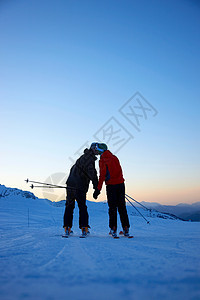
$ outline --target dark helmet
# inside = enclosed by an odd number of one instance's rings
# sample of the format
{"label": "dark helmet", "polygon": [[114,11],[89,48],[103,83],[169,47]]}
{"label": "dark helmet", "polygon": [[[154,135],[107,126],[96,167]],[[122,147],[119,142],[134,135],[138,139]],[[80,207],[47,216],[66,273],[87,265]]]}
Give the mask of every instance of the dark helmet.
{"label": "dark helmet", "polygon": [[95,142],[91,144],[90,149],[91,149],[96,153],[94,154],[98,154],[101,155],[104,151],[108,150],[108,148],[106,144],[102,143]]}

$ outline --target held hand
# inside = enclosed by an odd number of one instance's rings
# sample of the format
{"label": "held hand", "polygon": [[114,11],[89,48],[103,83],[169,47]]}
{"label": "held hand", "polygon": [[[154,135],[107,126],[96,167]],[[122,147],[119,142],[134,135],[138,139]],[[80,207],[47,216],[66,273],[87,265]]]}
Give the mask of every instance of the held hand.
{"label": "held hand", "polygon": [[93,194],[93,198],[96,199],[97,199],[99,194],[100,194],[100,191],[97,189],[96,189]]}

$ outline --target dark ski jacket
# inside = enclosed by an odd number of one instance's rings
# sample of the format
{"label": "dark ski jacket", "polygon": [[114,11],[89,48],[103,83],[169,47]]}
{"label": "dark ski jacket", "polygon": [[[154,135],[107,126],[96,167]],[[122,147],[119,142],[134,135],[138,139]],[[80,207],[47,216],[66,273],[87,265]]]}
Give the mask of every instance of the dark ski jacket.
{"label": "dark ski jacket", "polygon": [[97,172],[95,168],[95,160],[97,159],[92,149],[87,149],[87,147],[84,151],[84,153],[76,162],[72,167],[70,171],[70,173],[66,183],[68,187],[76,188],[83,191],[87,193],[89,186],[90,181],[91,179],[94,189],[97,189],[98,181]]}
{"label": "dark ski jacket", "polygon": [[117,157],[114,155],[108,150],[106,150],[101,156],[100,160],[99,161],[100,175],[98,185],[98,190],[101,190],[104,180],[106,184],[107,185],[111,185],[120,184],[124,182],[123,174],[121,166],[119,161]]}

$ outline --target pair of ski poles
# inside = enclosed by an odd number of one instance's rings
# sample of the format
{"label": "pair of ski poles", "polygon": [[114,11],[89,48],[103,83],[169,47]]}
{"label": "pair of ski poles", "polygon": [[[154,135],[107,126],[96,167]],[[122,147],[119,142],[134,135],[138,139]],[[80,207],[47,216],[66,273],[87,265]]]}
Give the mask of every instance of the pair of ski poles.
{"label": "pair of ski poles", "polygon": [[137,203],[142,207],[144,207],[142,208],[148,211],[149,209],[143,205],[139,202],[134,199],[130,196],[126,194],[125,195],[126,200],[135,208],[135,209],[143,218],[147,223],[148,224],[150,224],[150,220],[149,222],[143,215],[135,206],[136,205],[132,205],[134,204],[129,200],[129,198]]}
{"label": "pair of ski poles", "polygon": [[[34,181],[27,179],[26,178],[25,182],[30,183],[32,183],[30,187],[33,189],[34,188],[63,188],[71,190],[75,190],[77,189],[72,187],[66,186],[68,187],[54,184],[47,183]],[[150,223],[138,209],[133,204],[129,199],[133,200],[135,202],[141,206],[144,209],[148,211],[149,209],[133,198],[127,194],[125,194],[125,198],[131,205],[143,218],[147,223],[147,224],[151,224]],[[42,184],[40,185],[33,185],[33,183],[38,184]]]}
{"label": "pair of ski poles", "polygon": [[[26,179],[25,182],[30,183],[32,183],[30,187],[33,189],[34,188],[67,188],[64,186],[56,185],[48,183],[39,182],[35,181],[32,181],[28,179]],[[42,184],[42,186],[37,186],[33,185],[33,183],[38,184]]]}

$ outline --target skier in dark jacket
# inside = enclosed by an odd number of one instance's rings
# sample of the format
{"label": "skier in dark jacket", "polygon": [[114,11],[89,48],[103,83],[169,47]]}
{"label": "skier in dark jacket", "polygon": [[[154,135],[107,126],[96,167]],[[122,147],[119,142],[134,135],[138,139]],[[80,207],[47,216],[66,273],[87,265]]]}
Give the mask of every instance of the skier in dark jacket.
{"label": "skier in dark jacket", "polygon": [[125,202],[125,188],[123,175],[121,166],[119,161],[117,157],[110,152],[105,144],[100,144],[96,143],[98,151],[101,156],[99,161],[100,175],[97,189],[92,196],[96,199],[100,193],[103,183],[105,180],[107,197],[109,209],[109,226],[111,230],[111,234],[115,237],[117,236],[117,209],[119,213],[124,235],[129,237],[129,229],[130,225]]}
{"label": "skier in dark jacket", "polygon": [[89,218],[86,203],[86,194],[88,190],[90,181],[92,181],[93,186],[96,191],[97,189],[98,180],[97,173],[95,167],[95,160],[97,159],[95,155],[95,150],[91,148],[89,149],[86,148],[83,155],[80,157],[72,167],[68,178],[66,183],[67,185],[67,193],[66,206],[64,216],[64,227],[66,235],[70,234],[71,229],[73,221],[73,213],[75,206],[75,200],[77,201],[79,209],[79,228],[82,229],[83,234],[87,234],[89,226],[88,221]]}

